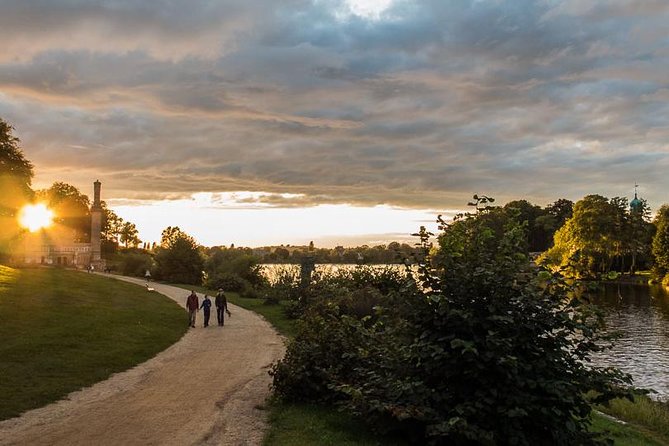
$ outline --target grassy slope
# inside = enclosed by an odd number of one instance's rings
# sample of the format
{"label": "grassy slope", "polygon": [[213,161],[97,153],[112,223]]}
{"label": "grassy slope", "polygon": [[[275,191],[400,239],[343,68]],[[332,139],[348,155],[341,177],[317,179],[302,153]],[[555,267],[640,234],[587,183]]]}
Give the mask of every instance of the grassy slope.
{"label": "grassy slope", "polygon": [[184,312],[176,303],[156,293],[147,293],[143,288],[115,280],[73,271],[47,268],[17,270],[0,266],[0,367],[0,420],[14,417],[25,411],[58,400],[73,391],[105,379],[114,373],[125,370],[152,357],[178,340],[186,331]]}

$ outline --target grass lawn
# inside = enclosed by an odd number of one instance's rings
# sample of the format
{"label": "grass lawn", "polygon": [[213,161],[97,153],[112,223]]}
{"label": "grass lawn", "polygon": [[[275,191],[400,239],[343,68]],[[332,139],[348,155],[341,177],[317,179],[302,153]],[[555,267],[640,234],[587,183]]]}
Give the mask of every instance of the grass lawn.
{"label": "grass lawn", "polygon": [[619,443],[622,444],[630,444],[669,445],[669,404],[655,401],[645,396],[635,397],[634,402],[622,399],[611,401],[608,406],[599,406],[598,410],[622,420],[628,423],[629,428],[638,432],[648,439],[649,443]]}
{"label": "grass lawn", "polygon": [[354,419],[331,408],[313,405],[299,404],[273,404],[270,416],[271,429],[263,444],[274,446],[406,446],[408,443],[372,434],[362,422]]}
{"label": "grass lawn", "polygon": [[627,424],[622,424],[614,420],[609,419],[602,415],[594,414],[592,421],[592,431],[597,432],[608,432],[610,437],[614,439],[615,446],[660,446],[668,444],[654,433],[637,426],[631,426]]}
{"label": "grass lawn", "polygon": [[184,323],[184,310],[171,300],[157,293],[148,293],[141,287],[116,280],[74,271],[54,268],[14,269],[0,265],[0,392],[0,420],[17,416],[27,410],[39,407],[62,398],[71,392],[108,378],[111,374],[125,370],[154,356],[181,338],[187,329]]}

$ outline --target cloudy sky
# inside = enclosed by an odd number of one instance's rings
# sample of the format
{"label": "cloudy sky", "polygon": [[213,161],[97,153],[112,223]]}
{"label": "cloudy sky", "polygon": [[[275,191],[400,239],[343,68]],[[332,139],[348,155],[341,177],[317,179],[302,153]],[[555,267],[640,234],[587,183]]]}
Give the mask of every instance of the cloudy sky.
{"label": "cloudy sky", "polygon": [[589,193],[630,197],[636,181],[654,209],[668,200],[669,178],[669,77],[669,3],[664,0],[422,0],[192,0],[0,0],[0,27],[4,34],[0,56],[0,116],[14,125],[26,155],[36,166],[35,186],[44,187],[59,179],[90,193],[92,180],[103,181],[103,196],[120,215],[137,223],[144,239],[156,239],[167,224],[180,224],[206,244],[302,243],[307,239],[365,241],[405,235],[438,212],[463,208],[473,193],[491,194],[501,202],[523,197],[543,206],[561,197],[576,200]]}

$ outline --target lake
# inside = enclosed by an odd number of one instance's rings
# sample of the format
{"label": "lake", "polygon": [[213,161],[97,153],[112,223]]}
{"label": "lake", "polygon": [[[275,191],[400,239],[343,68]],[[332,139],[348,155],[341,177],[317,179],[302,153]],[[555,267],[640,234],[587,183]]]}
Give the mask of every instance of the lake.
{"label": "lake", "polygon": [[669,400],[669,293],[660,286],[606,284],[593,301],[604,310],[608,330],[621,332],[622,337],[617,340],[613,349],[605,352],[596,359],[597,365],[612,365],[632,375],[637,386],[652,389],[658,393],[650,396],[665,401]]}

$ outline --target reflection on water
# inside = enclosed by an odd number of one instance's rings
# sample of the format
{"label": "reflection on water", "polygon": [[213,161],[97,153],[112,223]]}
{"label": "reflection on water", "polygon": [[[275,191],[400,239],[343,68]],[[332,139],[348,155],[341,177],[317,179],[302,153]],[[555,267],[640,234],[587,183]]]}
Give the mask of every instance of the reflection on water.
{"label": "reflection on water", "polygon": [[654,397],[669,401],[669,295],[662,287],[656,286],[628,285],[615,285],[607,284],[595,299],[596,303],[605,310],[606,316],[607,330],[620,332],[621,338],[617,340],[613,349],[605,352],[596,359],[595,364],[614,366],[633,376],[636,386],[652,389],[658,393]]}

